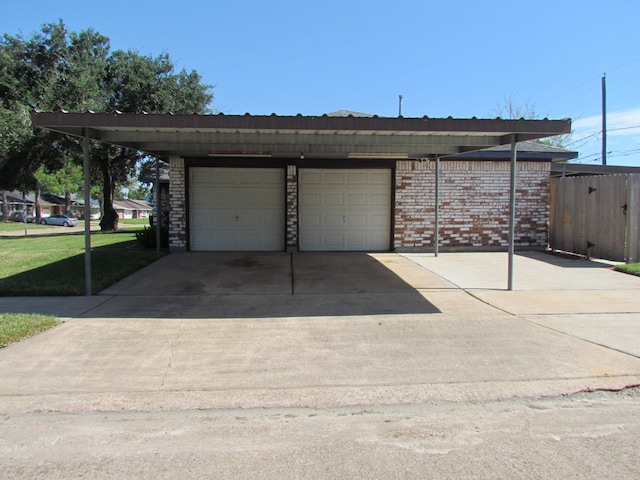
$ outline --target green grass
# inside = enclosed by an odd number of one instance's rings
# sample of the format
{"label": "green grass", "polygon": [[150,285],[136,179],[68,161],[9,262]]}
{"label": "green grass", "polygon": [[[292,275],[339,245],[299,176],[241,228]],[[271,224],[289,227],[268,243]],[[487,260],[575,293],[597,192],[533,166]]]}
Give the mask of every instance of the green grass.
{"label": "green grass", "polygon": [[130,225],[145,225],[149,227],[150,223],[148,218],[141,218],[139,219],[119,219],[119,224]]}
{"label": "green grass", "polygon": [[[38,235],[0,238],[0,296],[69,296],[85,294],[84,261],[84,236],[81,230],[76,233],[65,233],[50,235]],[[156,251],[140,249],[135,239],[136,227],[116,232],[92,233],[91,237],[92,281],[92,292],[96,293],[158,259]]]}
{"label": "green grass", "polygon": [[630,263],[632,264],[620,265],[616,266],[615,269],[622,272],[638,276],[640,276],[640,263]]}
{"label": "green grass", "polygon": [[0,313],[0,348],[16,342],[59,324],[60,322],[57,318],[43,315],[25,314]]}
{"label": "green grass", "polygon": [[[27,235],[31,232],[37,232],[38,230],[49,229],[64,229],[64,231],[84,231],[84,221],[80,220],[76,226],[72,227],[66,227],[50,225],[41,225],[37,223],[27,223]],[[24,223],[18,222],[0,222],[0,232],[5,232],[24,231]],[[98,225],[99,221],[91,221],[92,225]]]}
{"label": "green grass", "polygon": [[[0,232],[24,231],[24,223],[18,222],[0,222]],[[53,228],[50,226],[43,226],[38,224],[32,223],[27,223],[27,233],[32,230],[34,231],[41,230],[47,228]]]}

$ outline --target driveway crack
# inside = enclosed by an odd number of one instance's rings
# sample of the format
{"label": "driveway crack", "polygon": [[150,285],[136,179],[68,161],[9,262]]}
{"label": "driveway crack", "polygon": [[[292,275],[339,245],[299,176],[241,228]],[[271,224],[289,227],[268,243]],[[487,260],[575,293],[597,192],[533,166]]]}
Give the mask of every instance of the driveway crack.
{"label": "driveway crack", "polygon": [[180,321],[178,331],[174,338],[168,342],[169,357],[168,359],[167,366],[164,372],[160,386],[160,388],[164,387],[169,373],[173,367],[174,353],[175,343],[179,340],[181,336],[184,323],[183,321]]}

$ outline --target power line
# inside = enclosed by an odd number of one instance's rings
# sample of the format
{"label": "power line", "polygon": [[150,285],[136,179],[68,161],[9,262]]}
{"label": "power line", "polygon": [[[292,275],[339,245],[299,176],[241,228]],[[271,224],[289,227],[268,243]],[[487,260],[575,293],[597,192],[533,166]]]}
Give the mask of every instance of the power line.
{"label": "power line", "polygon": [[[616,150],[606,152],[609,158],[621,157],[625,157],[630,156],[637,153],[640,153],[640,148],[635,148],[637,149],[623,150],[618,151]],[[601,155],[601,152],[597,152],[586,155],[583,155],[575,160],[582,161],[586,160],[591,161],[595,161],[599,159]]]}
{"label": "power line", "polygon": [[[565,147],[566,147],[582,142],[581,144],[573,148],[577,148],[587,142],[586,141],[594,137],[596,137],[602,134],[602,130],[591,133],[584,137],[582,137],[566,144]],[[634,126],[622,127],[610,129],[607,129],[607,133],[625,130],[636,129],[640,129],[640,125],[636,125]]]}
{"label": "power line", "polygon": [[[562,92],[547,100],[540,102],[540,104],[545,104],[550,102],[562,96],[583,86],[593,81],[601,78],[600,74],[595,76],[591,77],[581,83]],[[615,71],[625,67],[632,64],[640,61],[640,57],[635,59],[621,65],[619,65],[610,69],[606,69],[603,71],[610,72]]]}
{"label": "power line", "polygon": [[640,128],[640,125],[635,125],[637,126],[621,127],[613,129],[607,129],[607,132],[619,131],[623,130],[636,129]]}

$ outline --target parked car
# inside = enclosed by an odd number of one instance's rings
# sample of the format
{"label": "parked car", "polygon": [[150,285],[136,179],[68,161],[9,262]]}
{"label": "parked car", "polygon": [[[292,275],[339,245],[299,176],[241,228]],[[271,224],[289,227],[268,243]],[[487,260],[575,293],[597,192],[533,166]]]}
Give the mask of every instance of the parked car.
{"label": "parked car", "polygon": [[40,218],[40,225],[52,225],[70,227],[74,226],[78,224],[78,219],[64,214],[55,214],[48,217]]}
{"label": "parked car", "polygon": [[[9,221],[20,222],[25,222],[25,217],[24,212],[20,211],[14,211],[9,215],[8,219]],[[27,215],[26,218],[26,222],[29,223],[33,223],[36,221],[35,217],[31,215]]]}

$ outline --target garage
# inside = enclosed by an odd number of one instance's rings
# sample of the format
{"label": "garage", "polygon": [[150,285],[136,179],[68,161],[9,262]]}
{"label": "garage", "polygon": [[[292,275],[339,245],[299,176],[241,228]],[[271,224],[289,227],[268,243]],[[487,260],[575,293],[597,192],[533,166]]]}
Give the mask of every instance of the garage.
{"label": "garage", "polygon": [[304,169],[300,168],[299,173],[299,249],[303,251],[383,251],[390,250],[391,227],[391,169]]}
{"label": "garage", "polygon": [[189,171],[189,216],[190,250],[195,251],[282,251],[285,247],[285,199],[285,177],[283,168],[235,168],[191,167]]}

